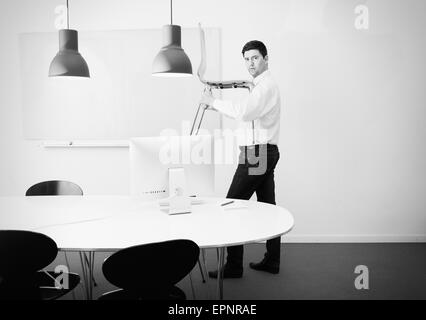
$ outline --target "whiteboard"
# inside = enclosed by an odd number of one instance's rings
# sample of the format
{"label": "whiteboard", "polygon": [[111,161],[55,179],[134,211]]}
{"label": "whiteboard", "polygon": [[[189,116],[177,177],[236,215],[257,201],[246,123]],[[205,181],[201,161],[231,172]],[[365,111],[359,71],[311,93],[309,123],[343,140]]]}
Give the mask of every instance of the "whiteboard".
{"label": "whiteboard", "polygon": [[[50,63],[58,50],[58,33],[23,33],[19,37],[24,138],[29,139],[51,140],[102,139],[126,139],[137,136],[156,136],[166,129],[172,129],[181,134],[186,134],[195,114],[203,88],[196,75],[201,56],[199,34],[198,28],[182,28],[182,46],[192,62],[194,76],[189,78],[160,78],[151,76],[151,69],[154,58],[162,46],[162,29],[100,31],[79,31],[79,51],[85,59],[89,66],[91,78],[56,77],[48,78],[48,71]],[[221,79],[221,36],[219,28],[206,28],[207,60],[206,78]],[[204,117],[203,128],[214,129],[219,127],[219,114],[210,112]]]}

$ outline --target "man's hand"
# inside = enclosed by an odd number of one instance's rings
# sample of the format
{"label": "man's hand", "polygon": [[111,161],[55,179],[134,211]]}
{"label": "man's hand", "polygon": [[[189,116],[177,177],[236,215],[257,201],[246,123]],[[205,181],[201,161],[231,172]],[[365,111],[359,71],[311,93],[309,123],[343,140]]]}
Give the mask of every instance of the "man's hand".
{"label": "man's hand", "polygon": [[250,93],[253,89],[254,87],[254,84],[251,82],[248,82],[247,84],[249,88]]}
{"label": "man's hand", "polygon": [[214,98],[213,97],[210,91],[205,91],[202,96],[200,102],[200,104],[204,104],[205,105],[207,110],[215,110],[213,107]]}

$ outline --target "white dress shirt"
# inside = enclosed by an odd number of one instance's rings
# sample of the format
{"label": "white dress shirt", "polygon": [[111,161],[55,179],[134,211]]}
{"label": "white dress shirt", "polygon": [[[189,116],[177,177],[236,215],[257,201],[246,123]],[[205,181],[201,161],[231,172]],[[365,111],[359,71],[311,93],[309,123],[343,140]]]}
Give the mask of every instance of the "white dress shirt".
{"label": "white dress shirt", "polygon": [[239,126],[237,132],[238,144],[241,146],[247,146],[257,144],[266,144],[266,143],[278,145],[280,126],[280,115],[281,103],[278,85],[272,77],[270,71],[268,69],[253,79],[254,87],[248,95],[239,101],[235,102],[227,100],[218,99],[214,99],[213,103],[213,107],[221,113],[239,121]]}

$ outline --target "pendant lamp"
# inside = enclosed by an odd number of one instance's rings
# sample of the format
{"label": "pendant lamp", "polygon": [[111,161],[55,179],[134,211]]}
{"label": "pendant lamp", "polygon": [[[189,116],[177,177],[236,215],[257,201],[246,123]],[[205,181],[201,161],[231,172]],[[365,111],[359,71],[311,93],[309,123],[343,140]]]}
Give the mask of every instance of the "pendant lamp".
{"label": "pendant lamp", "polygon": [[192,76],[192,66],[190,60],[181,46],[181,27],[178,25],[173,25],[173,14],[172,0],[170,0],[171,21],[170,25],[165,25],[162,30],[163,36],[163,46],[155,58],[152,67],[152,76],[179,77]]}
{"label": "pendant lamp", "polygon": [[78,51],[78,32],[75,30],[69,29],[69,5],[67,0],[67,29],[63,29],[59,30],[59,51],[51,62],[49,70],[49,77],[63,76],[82,77],[90,78],[89,68],[85,60]]}

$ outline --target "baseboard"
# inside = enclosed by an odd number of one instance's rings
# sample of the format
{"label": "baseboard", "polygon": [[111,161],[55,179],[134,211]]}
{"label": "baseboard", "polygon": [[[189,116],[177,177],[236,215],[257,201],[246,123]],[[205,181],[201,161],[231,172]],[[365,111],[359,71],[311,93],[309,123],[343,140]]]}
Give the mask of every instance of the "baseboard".
{"label": "baseboard", "polygon": [[358,235],[354,234],[348,235],[342,235],[338,234],[330,235],[322,235],[302,234],[300,235],[286,235],[282,236],[281,241],[283,243],[382,243],[403,242],[407,243],[412,242],[417,242],[421,243],[426,242],[426,234],[404,235],[378,234],[374,234]]}

